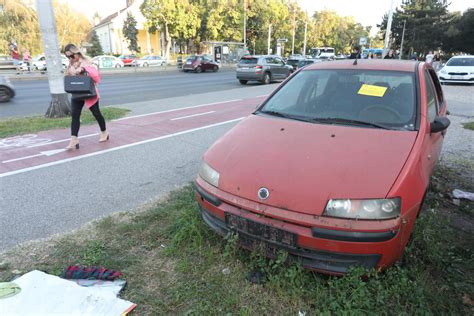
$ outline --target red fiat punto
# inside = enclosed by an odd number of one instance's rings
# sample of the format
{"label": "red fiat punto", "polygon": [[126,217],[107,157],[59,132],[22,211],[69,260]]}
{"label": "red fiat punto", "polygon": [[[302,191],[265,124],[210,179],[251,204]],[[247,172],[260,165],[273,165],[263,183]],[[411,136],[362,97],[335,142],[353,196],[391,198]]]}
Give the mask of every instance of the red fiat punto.
{"label": "red fiat punto", "polygon": [[446,103],[435,71],[426,63],[392,60],[347,60],[316,64],[302,69],[285,82],[251,115],[245,119],[214,144],[205,154],[196,182],[196,195],[204,221],[219,234],[237,231],[241,246],[252,249],[263,244],[270,256],[280,249],[286,250],[291,258],[299,261],[307,268],[330,274],[344,274],[352,265],[379,269],[392,265],[400,258],[408,241],[428,187],[429,180],[441,150],[443,139],[450,122],[446,117]]}

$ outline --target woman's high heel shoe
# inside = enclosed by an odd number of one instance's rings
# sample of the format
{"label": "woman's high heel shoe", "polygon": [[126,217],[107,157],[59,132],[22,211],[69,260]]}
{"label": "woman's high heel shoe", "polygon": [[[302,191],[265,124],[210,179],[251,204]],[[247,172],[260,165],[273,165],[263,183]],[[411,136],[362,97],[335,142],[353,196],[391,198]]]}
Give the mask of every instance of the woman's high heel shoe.
{"label": "woman's high heel shoe", "polygon": [[79,149],[79,142],[76,136],[72,136],[69,144],[66,148],[66,149],[70,150],[75,149]]}
{"label": "woman's high heel shoe", "polygon": [[108,132],[106,131],[102,131],[104,132],[101,132],[99,140],[99,142],[105,142],[109,140],[110,136]]}

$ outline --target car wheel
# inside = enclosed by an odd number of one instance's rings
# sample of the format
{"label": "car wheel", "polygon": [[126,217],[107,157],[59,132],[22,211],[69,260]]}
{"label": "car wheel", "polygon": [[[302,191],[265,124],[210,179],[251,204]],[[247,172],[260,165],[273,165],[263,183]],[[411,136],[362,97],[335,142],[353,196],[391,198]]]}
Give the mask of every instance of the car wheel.
{"label": "car wheel", "polygon": [[116,63],[115,68],[120,68],[120,66],[121,65],[117,64]]}
{"label": "car wheel", "polygon": [[218,67],[217,65],[214,65],[212,70],[214,71],[212,72],[217,72],[219,68]]}
{"label": "car wheel", "polygon": [[265,73],[262,81],[263,84],[269,84],[271,81],[271,77],[269,73],[267,73],[269,72]]}
{"label": "car wheel", "polygon": [[7,102],[11,99],[12,95],[11,91],[6,87],[0,87],[0,102]]}
{"label": "car wheel", "polygon": [[248,81],[246,80],[239,80],[240,84],[245,85],[246,85]]}
{"label": "car wheel", "polygon": [[144,63],[143,66],[144,67],[148,67],[150,65],[148,63]]}
{"label": "car wheel", "polygon": [[202,72],[202,68],[199,66],[198,66],[195,71],[197,73],[201,73]]}

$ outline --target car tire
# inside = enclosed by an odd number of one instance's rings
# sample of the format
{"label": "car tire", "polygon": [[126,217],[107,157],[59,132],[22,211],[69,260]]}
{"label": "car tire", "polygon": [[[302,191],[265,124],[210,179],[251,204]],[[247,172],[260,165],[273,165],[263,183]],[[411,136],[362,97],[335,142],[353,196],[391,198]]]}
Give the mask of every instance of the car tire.
{"label": "car tire", "polygon": [[239,80],[240,84],[242,85],[246,85],[248,81],[246,80]]}
{"label": "car tire", "polygon": [[143,66],[144,67],[148,67],[150,65],[148,63],[144,63]]}
{"label": "car tire", "polygon": [[219,68],[217,65],[214,65],[212,70],[214,71],[212,72],[217,72]]}
{"label": "car tire", "polygon": [[270,73],[266,72],[264,75],[263,80],[262,78],[262,83],[265,84],[270,84],[271,82],[271,77]]}
{"label": "car tire", "polygon": [[11,99],[13,95],[10,89],[6,87],[2,86],[0,86],[0,103],[7,102]]}
{"label": "car tire", "polygon": [[195,70],[196,73],[201,73],[202,71],[202,69],[199,65]]}
{"label": "car tire", "polygon": [[116,68],[120,68],[120,64],[116,64],[115,67]]}

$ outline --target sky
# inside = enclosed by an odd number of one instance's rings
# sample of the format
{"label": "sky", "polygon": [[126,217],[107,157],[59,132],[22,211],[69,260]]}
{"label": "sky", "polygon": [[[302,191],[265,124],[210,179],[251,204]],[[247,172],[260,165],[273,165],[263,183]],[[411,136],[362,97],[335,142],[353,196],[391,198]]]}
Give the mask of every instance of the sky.
{"label": "sky", "polygon": [[[336,11],[336,13],[342,16],[353,16],[355,20],[366,26],[372,26],[372,35],[376,33],[376,24],[381,22],[383,15],[389,11],[391,0],[298,0],[301,7],[311,15],[315,11],[319,11],[325,9]],[[92,0],[60,0],[60,1],[69,3],[70,6],[85,14],[91,19],[96,10],[103,18],[126,6],[126,0],[110,0],[106,1]],[[463,11],[470,7],[474,7],[474,0],[450,0],[451,5],[447,8],[451,11]],[[400,6],[402,0],[394,0],[394,7]]]}

